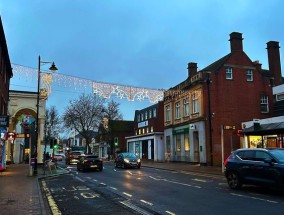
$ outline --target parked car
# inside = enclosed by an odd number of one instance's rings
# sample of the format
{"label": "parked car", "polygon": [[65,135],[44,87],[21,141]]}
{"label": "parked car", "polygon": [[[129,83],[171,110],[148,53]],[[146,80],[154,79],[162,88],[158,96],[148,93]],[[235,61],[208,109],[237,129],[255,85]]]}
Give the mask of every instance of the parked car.
{"label": "parked car", "polygon": [[63,156],[59,154],[54,154],[53,159],[55,161],[62,161],[63,160]]}
{"label": "parked car", "polygon": [[119,153],[115,159],[115,167],[128,168],[134,167],[139,168],[141,167],[141,161],[135,154],[127,152],[122,152],[124,153]]}
{"label": "parked car", "polygon": [[225,167],[225,176],[227,180],[228,184],[231,189],[240,189],[243,184],[247,184],[261,186],[267,186],[280,188],[284,189],[284,149],[276,148],[257,148],[251,149],[239,149],[232,152],[230,156],[226,159],[224,163]]}
{"label": "parked car", "polygon": [[100,156],[94,155],[81,155],[78,163],[77,164],[77,170],[81,170],[85,171],[86,170],[97,170],[102,171],[103,169],[103,160],[98,157]]}
{"label": "parked car", "polygon": [[71,151],[73,152],[69,152],[66,156],[66,159],[65,160],[67,165],[74,164],[78,163],[81,155],[82,155],[84,154],[80,151]]}

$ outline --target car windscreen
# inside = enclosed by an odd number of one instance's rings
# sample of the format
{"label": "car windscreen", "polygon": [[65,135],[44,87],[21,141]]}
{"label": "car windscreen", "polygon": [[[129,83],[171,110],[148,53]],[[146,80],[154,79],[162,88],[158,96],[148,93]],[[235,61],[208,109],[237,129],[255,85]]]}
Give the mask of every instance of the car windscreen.
{"label": "car windscreen", "polygon": [[125,156],[123,157],[128,158],[136,158],[136,156],[134,154],[128,153],[123,155]]}
{"label": "car windscreen", "polygon": [[270,153],[279,161],[277,162],[284,163],[284,150],[270,150]]}
{"label": "car windscreen", "polygon": [[98,158],[98,156],[86,156],[87,159],[93,159]]}

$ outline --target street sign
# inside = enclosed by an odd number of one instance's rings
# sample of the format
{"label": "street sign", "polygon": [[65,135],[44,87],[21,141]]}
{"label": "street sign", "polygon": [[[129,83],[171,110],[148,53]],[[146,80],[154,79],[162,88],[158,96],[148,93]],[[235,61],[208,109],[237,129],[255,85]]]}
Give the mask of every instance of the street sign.
{"label": "street sign", "polygon": [[229,125],[224,125],[223,128],[225,130],[235,130],[235,126]]}
{"label": "street sign", "polygon": [[8,127],[9,125],[9,116],[0,116],[0,127]]}
{"label": "street sign", "polygon": [[12,132],[7,132],[6,136],[6,140],[9,140],[12,141],[10,140],[14,141],[16,137],[16,133]]}

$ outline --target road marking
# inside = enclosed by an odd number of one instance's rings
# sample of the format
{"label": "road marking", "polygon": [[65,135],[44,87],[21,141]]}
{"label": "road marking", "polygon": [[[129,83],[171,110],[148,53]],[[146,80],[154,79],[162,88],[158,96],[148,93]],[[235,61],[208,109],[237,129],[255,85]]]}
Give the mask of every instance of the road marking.
{"label": "road marking", "polygon": [[90,198],[94,198],[99,197],[99,194],[85,193],[80,193],[81,196],[88,199]]}
{"label": "road marking", "polygon": [[123,192],[123,194],[129,197],[132,197],[132,195],[125,192]]}
{"label": "road marking", "polygon": [[175,215],[175,213],[168,211],[164,211],[167,213],[171,215]]}
{"label": "road marking", "polygon": [[234,195],[240,197],[248,198],[256,200],[264,201],[270,203],[278,204],[279,202],[266,199],[256,197],[243,195],[234,193],[229,193],[232,195]]}
{"label": "road marking", "polygon": [[116,190],[118,189],[114,187],[110,187],[111,189]]}
{"label": "road marking", "polygon": [[48,188],[47,187],[47,186],[45,181],[42,181],[42,185],[44,192],[45,190],[46,195],[50,208],[52,212],[52,214],[61,215],[61,212],[58,207]]}
{"label": "road marking", "polygon": [[154,204],[149,202],[148,202],[144,200],[139,200],[142,202],[151,206]]}
{"label": "road marking", "polygon": [[150,213],[144,210],[143,209],[136,206],[131,203],[127,200],[125,201],[121,201],[120,203],[130,208],[135,211],[136,211],[141,214],[144,215],[152,215],[152,213]]}
{"label": "road marking", "polygon": [[165,179],[159,179],[152,176],[148,176],[151,178],[158,181],[163,181],[167,182],[181,185],[191,187],[199,188],[199,189],[202,187],[198,186],[192,185],[178,182],[172,181]]}
{"label": "road marking", "polygon": [[198,179],[196,178],[191,180],[195,181],[202,182],[206,183],[207,181],[202,179]]}

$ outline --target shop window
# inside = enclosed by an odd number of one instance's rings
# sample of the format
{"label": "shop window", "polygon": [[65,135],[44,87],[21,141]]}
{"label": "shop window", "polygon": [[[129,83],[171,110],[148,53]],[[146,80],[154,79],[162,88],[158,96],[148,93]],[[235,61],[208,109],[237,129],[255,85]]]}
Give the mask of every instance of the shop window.
{"label": "shop window", "polygon": [[177,134],[176,137],[176,151],[181,151],[181,134]]}
{"label": "shop window", "polygon": [[190,149],[189,136],[189,135],[187,132],[184,136],[184,143],[185,151],[189,151]]}

